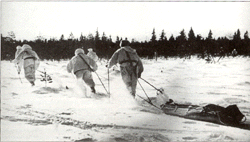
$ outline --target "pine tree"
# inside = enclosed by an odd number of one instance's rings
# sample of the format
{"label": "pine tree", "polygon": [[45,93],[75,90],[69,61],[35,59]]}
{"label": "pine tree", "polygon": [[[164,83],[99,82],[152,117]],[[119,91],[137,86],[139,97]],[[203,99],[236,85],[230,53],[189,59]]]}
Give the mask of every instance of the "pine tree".
{"label": "pine tree", "polygon": [[173,34],[172,34],[169,39],[169,42],[174,42],[175,40]]}
{"label": "pine tree", "polygon": [[154,43],[155,41],[156,43],[156,41],[155,28],[154,28],[152,33],[152,37],[151,37],[150,41]]}
{"label": "pine tree", "polygon": [[186,41],[187,39],[184,28],[180,33],[180,35],[176,38],[181,41]]}
{"label": "pine tree", "polygon": [[162,33],[161,33],[159,41],[164,41],[166,39],[164,30],[162,30]]}
{"label": "pine tree", "polygon": [[177,51],[180,56],[184,56],[187,54],[186,47],[186,43],[187,39],[184,28],[180,33],[179,37],[178,35],[176,39],[177,43]]}
{"label": "pine tree", "polygon": [[210,28],[208,35],[207,39],[206,37],[206,42],[205,51],[209,54],[214,55],[215,53],[218,49],[215,49],[215,43],[213,39],[213,36],[211,35],[213,35],[211,30]]}
{"label": "pine tree", "polygon": [[79,38],[81,42],[84,41],[84,37],[81,32],[80,38]]}
{"label": "pine tree", "polygon": [[191,28],[188,34],[188,40],[193,42],[194,40],[195,42],[196,38],[193,30],[192,27]]}
{"label": "pine tree", "polygon": [[[152,36],[150,40],[150,48],[152,48],[151,53],[152,54],[154,55],[155,52],[159,52],[157,51],[159,50],[157,46],[157,42],[155,33],[155,29],[154,27],[152,34]],[[150,54],[149,52],[148,54]]]}
{"label": "pine tree", "polygon": [[96,35],[95,36],[95,40],[96,42],[100,40],[98,29],[97,27]]}
{"label": "pine tree", "polygon": [[213,37],[211,36],[213,35],[211,30],[210,30],[208,35],[208,39],[212,40]]}
{"label": "pine tree", "polygon": [[196,53],[196,51],[198,47],[197,48],[196,38],[193,30],[192,27],[191,28],[188,34],[188,49],[190,53],[191,51],[191,55],[192,54]]}
{"label": "pine tree", "polygon": [[233,40],[237,40],[237,41],[241,40],[240,31],[238,28],[237,32],[234,33]]}
{"label": "pine tree", "polygon": [[109,42],[112,42],[112,39],[110,34],[109,38]]}
{"label": "pine tree", "polygon": [[238,28],[237,32],[234,33],[233,38],[233,48],[230,48],[230,52],[231,51],[234,49],[235,49],[240,53],[242,53],[242,49],[243,51],[242,46],[240,34],[240,30]]}
{"label": "pine tree", "polygon": [[172,34],[169,39],[169,45],[168,43],[169,49],[169,55],[174,56],[172,55],[176,55],[176,44],[175,39],[173,35],[174,34]]}
{"label": "pine tree", "polygon": [[116,44],[119,44],[120,43],[120,39],[118,35],[116,38]]}
{"label": "pine tree", "polygon": [[107,41],[107,36],[106,38],[105,32],[103,32],[102,39],[102,41]]}
{"label": "pine tree", "polygon": [[204,58],[204,52],[203,49],[204,51],[203,47],[202,43],[203,43],[202,39],[203,39],[201,35],[198,34],[196,38],[197,47],[196,51],[202,55],[202,58]]}
{"label": "pine tree", "polygon": [[64,39],[64,35],[62,34],[60,38],[60,41],[63,41]]}
{"label": "pine tree", "polygon": [[244,49],[243,52],[244,54],[249,56],[250,54],[250,39],[248,35],[248,31],[247,30],[244,34],[244,38],[243,42],[244,46],[243,44]]}
{"label": "pine tree", "polygon": [[248,31],[246,31],[244,35],[244,40],[249,40]]}
{"label": "pine tree", "polygon": [[167,38],[166,38],[164,30],[161,31],[163,32],[161,32],[157,47],[157,52],[158,50],[159,54],[164,55],[167,53]]}

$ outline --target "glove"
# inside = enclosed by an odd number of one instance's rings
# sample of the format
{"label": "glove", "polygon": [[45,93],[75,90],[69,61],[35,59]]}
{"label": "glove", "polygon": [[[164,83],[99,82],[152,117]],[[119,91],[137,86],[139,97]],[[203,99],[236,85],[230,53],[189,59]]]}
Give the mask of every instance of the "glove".
{"label": "glove", "polygon": [[21,70],[18,66],[17,69],[18,74],[20,74]]}
{"label": "glove", "polygon": [[108,64],[106,64],[105,67],[108,68]]}
{"label": "glove", "polygon": [[141,72],[138,73],[138,78],[141,78]]}

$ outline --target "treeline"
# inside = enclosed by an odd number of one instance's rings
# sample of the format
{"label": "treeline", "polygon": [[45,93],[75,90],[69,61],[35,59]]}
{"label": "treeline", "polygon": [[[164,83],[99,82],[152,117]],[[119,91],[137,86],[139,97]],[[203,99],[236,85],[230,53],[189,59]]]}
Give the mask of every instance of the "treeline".
{"label": "treeline", "polygon": [[[158,39],[155,32],[154,28],[152,34],[150,41],[142,41],[140,42],[133,39],[130,41],[133,48],[136,49],[139,56],[144,57],[152,58],[157,54],[158,56],[171,57],[175,56],[182,57],[191,57],[191,55],[197,55],[203,59],[206,55],[216,56],[220,56],[219,53],[223,52],[224,55],[230,56],[233,49],[237,49],[238,55],[250,56],[250,40],[248,35],[248,31],[245,32],[243,38],[241,38],[241,34],[239,28],[232,37],[218,37],[217,39],[213,38],[212,30],[210,30],[207,37],[202,37],[199,33],[196,37],[192,27],[186,36],[184,28],[176,38],[172,35],[167,39],[166,34],[163,29]],[[94,50],[100,58],[110,58],[115,51],[119,48],[119,44],[122,37],[117,36],[115,41],[112,40],[111,36],[107,37],[104,32],[101,37],[97,29],[95,35],[91,34],[87,36],[83,36],[82,33],[79,38],[75,38],[72,32],[66,40],[63,34],[58,41],[54,38],[46,39],[40,36],[37,37],[35,41],[20,40],[16,40],[14,32],[9,32],[9,34],[6,38],[1,35],[1,60],[7,60],[14,59],[15,52],[18,45],[29,44],[38,54],[41,59],[53,59],[57,60],[64,59],[70,59],[74,54],[75,49],[79,48],[83,48],[87,54],[87,48],[93,48]]]}

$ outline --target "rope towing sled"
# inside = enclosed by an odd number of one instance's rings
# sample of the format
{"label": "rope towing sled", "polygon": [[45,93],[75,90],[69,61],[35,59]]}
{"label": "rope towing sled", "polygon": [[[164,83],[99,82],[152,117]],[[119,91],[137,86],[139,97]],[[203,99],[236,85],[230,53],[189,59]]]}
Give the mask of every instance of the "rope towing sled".
{"label": "rope towing sled", "polygon": [[[138,98],[139,97],[144,101],[151,105],[151,106],[156,108],[160,110],[164,113],[168,115],[176,116],[188,119],[203,121],[209,122],[222,125],[236,127],[238,128],[250,130],[250,122],[247,118],[239,109],[237,105],[233,104],[226,107],[223,107],[218,105],[212,104],[208,104],[204,106],[194,105],[190,103],[186,104],[177,103],[168,97],[163,88],[158,89],[154,87],[157,91],[156,94],[156,98],[151,98],[145,99],[137,94]],[[150,84],[148,84],[150,85],[154,86]]]}

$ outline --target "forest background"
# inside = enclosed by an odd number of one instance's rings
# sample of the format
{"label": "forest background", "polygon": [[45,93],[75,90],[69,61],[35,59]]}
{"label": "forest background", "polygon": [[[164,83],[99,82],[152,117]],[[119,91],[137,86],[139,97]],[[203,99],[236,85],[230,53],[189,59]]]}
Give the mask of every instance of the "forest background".
{"label": "forest background", "polygon": [[[231,36],[218,37],[217,39],[213,38],[212,30],[210,30],[207,37],[203,37],[199,34],[195,35],[195,33],[191,27],[187,35],[183,28],[177,37],[173,37],[173,33],[168,39],[164,30],[160,33],[158,38],[155,32],[155,28],[153,29],[150,41],[137,41],[133,39],[129,40],[131,43],[131,47],[135,49],[140,57],[151,59],[156,56],[161,56],[166,58],[171,57],[189,58],[193,55],[198,55],[196,56],[203,59],[207,56],[230,56],[233,50],[236,48],[238,55],[249,56],[250,54],[250,41],[248,31],[244,31],[243,38],[241,38],[241,33],[239,29]],[[104,31],[101,35],[97,29],[95,34],[89,33],[86,37],[81,34],[79,38],[74,36],[72,31],[67,38],[62,34],[59,40],[55,38],[46,39],[41,36],[37,36],[35,40],[16,40],[15,33],[11,30],[6,37],[1,36],[1,60],[10,60],[14,59],[16,48],[18,45],[29,44],[38,54],[41,59],[52,60],[70,59],[74,54],[75,49],[79,48],[83,48],[87,54],[87,48],[93,48],[95,52],[96,52],[100,59],[104,58],[109,59],[112,55],[119,47],[120,40],[128,40],[125,36],[125,38],[117,36],[115,40],[111,39],[111,35],[107,36]]]}

